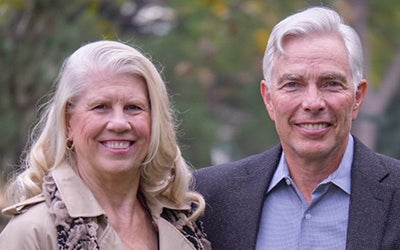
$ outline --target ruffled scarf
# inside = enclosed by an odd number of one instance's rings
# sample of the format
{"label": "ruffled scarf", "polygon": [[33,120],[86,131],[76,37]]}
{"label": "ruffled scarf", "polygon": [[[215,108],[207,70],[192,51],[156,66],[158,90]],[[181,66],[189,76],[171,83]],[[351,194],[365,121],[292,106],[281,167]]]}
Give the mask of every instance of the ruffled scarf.
{"label": "ruffled scarf", "polygon": [[68,250],[87,249],[94,250],[99,249],[97,242],[97,230],[98,226],[96,218],[86,217],[80,217],[74,218],[70,217],[65,204],[61,197],[58,189],[51,174],[49,174],[44,177],[43,188],[43,192],[46,203],[48,205],[50,213],[53,217],[57,232],[57,242],[60,250]]}
{"label": "ruffled scarf", "polygon": [[[97,240],[98,219],[95,217],[80,217],[74,218],[70,217],[66,206],[61,196],[54,180],[51,174],[49,174],[44,177],[43,188],[43,192],[46,203],[49,207],[49,211],[54,220],[57,232],[57,243],[60,250],[80,250],[84,249],[91,250],[98,250],[99,248]],[[161,216],[175,226],[193,245],[198,250],[207,250],[211,249],[211,244],[207,239],[200,221],[191,222],[187,221],[192,211],[185,211],[168,209],[164,208]],[[192,205],[192,209],[196,206]]]}

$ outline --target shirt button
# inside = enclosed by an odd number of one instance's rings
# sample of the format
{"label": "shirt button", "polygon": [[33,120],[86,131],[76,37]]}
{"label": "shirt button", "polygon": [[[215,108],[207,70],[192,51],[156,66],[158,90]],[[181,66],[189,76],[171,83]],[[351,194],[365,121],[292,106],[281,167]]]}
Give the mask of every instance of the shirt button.
{"label": "shirt button", "polygon": [[291,185],[291,183],[290,179],[286,178],[285,181],[287,185]]}
{"label": "shirt button", "polygon": [[305,214],[305,219],[309,220],[310,218],[311,220],[312,216],[310,213],[306,213],[308,214]]}

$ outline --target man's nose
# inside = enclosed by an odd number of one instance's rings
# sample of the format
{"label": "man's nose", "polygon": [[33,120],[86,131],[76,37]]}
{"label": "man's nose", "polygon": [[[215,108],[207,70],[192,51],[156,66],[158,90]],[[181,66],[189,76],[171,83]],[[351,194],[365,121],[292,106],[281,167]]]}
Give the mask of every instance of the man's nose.
{"label": "man's nose", "polygon": [[303,97],[302,106],[304,110],[314,113],[320,112],[326,108],[326,104],[323,95],[316,85],[312,85],[307,87]]}

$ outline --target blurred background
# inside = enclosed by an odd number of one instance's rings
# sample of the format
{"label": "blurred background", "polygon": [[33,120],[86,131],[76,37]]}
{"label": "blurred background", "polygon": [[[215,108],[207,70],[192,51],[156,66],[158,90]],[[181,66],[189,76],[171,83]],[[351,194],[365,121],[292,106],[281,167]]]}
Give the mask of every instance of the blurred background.
{"label": "blurred background", "polygon": [[[259,92],[259,83],[262,78],[261,62],[268,37],[273,26],[284,17],[308,6],[321,5],[333,7],[343,15],[346,21],[359,32],[364,46],[366,77],[369,82],[368,96],[363,105],[359,118],[353,126],[353,133],[369,146],[379,152],[400,159],[400,0],[333,0],[329,1],[295,0],[112,0],[0,0],[0,171],[0,208],[5,205],[1,190],[11,172],[15,169],[27,138],[27,133],[37,118],[38,108],[54,82],[64,59],[80,46],[88,42],[103,39],[121,40],[138,48],[152,59],[162,73],[170,91],[179,121],[179,137],[185,158],[196,168],[233,160],[268,149],[279,142],[273,124],[269,119]],[[8,218],[0,217],[0,230]]]}

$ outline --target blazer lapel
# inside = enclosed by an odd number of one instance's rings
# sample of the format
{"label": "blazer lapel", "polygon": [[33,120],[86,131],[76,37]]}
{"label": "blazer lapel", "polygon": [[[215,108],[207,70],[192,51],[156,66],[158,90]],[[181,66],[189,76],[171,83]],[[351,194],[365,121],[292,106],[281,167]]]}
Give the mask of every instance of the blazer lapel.
{"label": "blazer lapel", "polygon": [[[248,162],[243,162],[241,168],[239,165],[235,173],[236,177],[234,182],[236,193],[232,200],[233,204],[230,207],[230,211],[225,214],[230,218],[226,219],[232,223],[232,225],[226,229],[229,231],[229,228],[234,228],[233,232],[240,234],[235,236],[240,238],[240,245],[235,244],[225,249],[255,249],[262,209],[267,189],[277,166],[279,161],[281,152],[280,147],[277,147],[272,150],[259,155]],[[231,241],[238,243],[237,239],[236,241]]]}
{"label": "blazer lapel", "polygon": [[378,249],[382,240],[385,225],[385,221],[394,191],[380,182],[389,173],[381,165],[380,161],[376,158],[375,154],[355,139],[355,150],[352,169],[352,187],[350,203],[349,219],[346,249]]}
{"label": "blazer lapel", "polygon": [[262,208],[267,188],[279,161],[281,153],[281,147],[277,146],[271,150],[233,162],[210,168],[206,168],[201,170],[195,174],[195,186],[197,190],[204,195],[207,204],[205,213],[202,219],[204,223],[205,231],[212,245],[212,249],[255,249]]}

